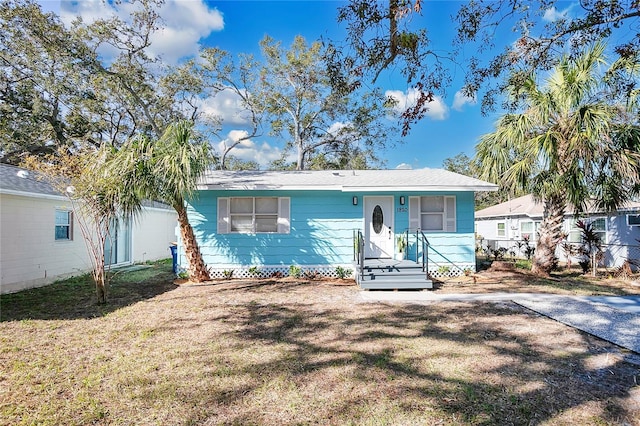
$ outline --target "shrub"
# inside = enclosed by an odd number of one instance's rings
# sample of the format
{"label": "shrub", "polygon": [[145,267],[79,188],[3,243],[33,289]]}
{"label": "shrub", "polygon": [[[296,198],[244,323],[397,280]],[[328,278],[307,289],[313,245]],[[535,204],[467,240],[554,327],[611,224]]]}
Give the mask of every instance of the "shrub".
{"label": "shrub", "polygon": [[301,267],[296,265],[290,265],[289,270],[289,276],[296,277],[294,278],[299,278],[301,277],[303,272]]}
{"label": "shrub", "polygon": [[344,268],[341,266],[337,266],[335,272],[336,272],[336,276],[340,279],[344,279],[352,275],[352,271],[353,270]]}
{"label": "shrub", "polygon": [[255,278],[259,277],[262,275],[262,271],[256,266],[251,266],[248,271],[249,274]]}

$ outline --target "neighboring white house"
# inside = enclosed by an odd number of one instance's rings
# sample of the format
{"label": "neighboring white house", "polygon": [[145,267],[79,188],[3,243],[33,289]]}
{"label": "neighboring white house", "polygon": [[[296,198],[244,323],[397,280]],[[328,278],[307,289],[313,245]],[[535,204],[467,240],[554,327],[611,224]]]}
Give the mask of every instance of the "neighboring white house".
{"label": "neighboring white house", "polygon": [[[571,213],[565,214],[564,231],[567,235],[566,241],[577,245],[581,244],[581,231],[575,226],[579,219],[591,224],[600,237],[605,255],[602,262],[603,266],[612,267],[619,266],[627,259],[638,261],[640,257],[640,212],[640,202],[633,202],[613,213],[605,213],[592,208],[578,217]],[[532,246],[536,244],[538,236],[537,232],[543,217],[543,204],[535,202],[531,195],[526,195],[475,212],[476,235],[484,247],[514,249],[519,241],[523,241],[528,238]],[[561,261],[567,261],[564,252],[560,246],[556,254]]]}
{"label": "neighboring white house", "polygon": [[[85,243],[67,198],[61,195],[45,182],[36,179],[34,173],[14,166],[0,164],[0,293],[8,293],[48,284],[57,280],[89,271],[91,266]],[[106,261],[114,266],[170,257],[169,244],[174,241],[177,218],[174,209],[159,203],[146,203],[140,218],[118,226],[110,246],[111,258]]]}

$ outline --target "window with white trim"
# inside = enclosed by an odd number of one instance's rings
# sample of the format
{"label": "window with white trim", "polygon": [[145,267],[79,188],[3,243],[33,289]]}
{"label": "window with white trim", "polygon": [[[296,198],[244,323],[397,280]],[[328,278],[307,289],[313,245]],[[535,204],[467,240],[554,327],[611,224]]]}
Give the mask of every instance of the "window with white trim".
{"label": "window with white trim", "polygon": [[536,231],[535,227],[534,222],[530,221],[521,221],[520,224],[520,237],[522,240],[526,239],[529,241],[534,241],[536,238],[535,231]]}
{"label": "window with white trim", "polygon": [[73,235],[72,234],[73,216],[72,211],[67,210],[63,209],[55,209],[55,240],[58,241],[72,240]]}
{"label": "window with white trim", "polygon": [[420,197],[410,197],[409,201],[410,229],[419,229],[429,232],[456,232],[456,200],[455,196],[424,196]]}
{"label": "window with white trim", "polygon": [[628,226],[640,226],[640,214],[628,214],[627,217],[627,222]]}
{"label": "window with white trim", "polygon": [[496,232],[497,237],[501,237],[502,238],[506,237],[506,223],[504,222],[497,222],[497,234]]}
{"label": "window with white trim", "polygon": [[232,197],[226,198],[222,197],[218,199],[218,233],[222,234],[231,233],[243,233],[247,234],[258,233],[289,233],[290,229],[290,199],[285,197]]}
{"label": "window with white trim", "polygon": [[597,218],[590,221],[594,232],[600,239],[600,243],[606,244],[607,242],[606,235],[607,237],[607,223],[606,218]]}
{"label": "window with white trim", "polygon": [[[602,217],[600,218],[583,219],[583,223],[584,222],[591,225],[594,232],[600,239],[600,243],[607,243],[607,222],[606,218]],[[582,243],[582,231],[577,225],[578,220],[572,220],[568,232],[567,241],[571,243]]]}

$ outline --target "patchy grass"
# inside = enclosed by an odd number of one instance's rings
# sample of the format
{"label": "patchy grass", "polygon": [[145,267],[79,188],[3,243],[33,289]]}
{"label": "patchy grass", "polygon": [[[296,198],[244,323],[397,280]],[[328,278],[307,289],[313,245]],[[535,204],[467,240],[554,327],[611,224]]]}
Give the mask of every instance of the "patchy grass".
{"label": "patchy grass", "polygon": [[51,284],[43,287],[0,296],[0,321],[20,319],[58,319],[91,318],[99,317],[128,305],[154,296],[167,290],[174,289],[171,260],[163,260],[146,263],[144,268],[129,272],[124,272],[116,269],[109,272],[111,279],[109,293],[109,303],[105,305],[99,305],[95,296],[95,284],[89,274],[74,277]]}
{"label": "patchy grass", "polygon": [[548,279],[532,275],[529,270],[521,269],[516,265],[508,269],[498,269],[490,268],[479,272],[468,277],[463,276],[444,279],[436,283],[436,291],[442,293],[481,293],[500,292],[523,293],[539,293],[573,295],[631,295],[640,294],[640,275],[627,280],[611,277],[607,274],[601,274],[596,277],[582,274],[575,269],[565,270],[554,272]]}
{"label": "patchy grass", "polygon": [[450,303],[407,305],[358,303],[357,288],[340,283],[287,280],[234,280],[202,285],[173,286],[167,265],[157,265],[141,283],[142,269],[114,276],[111,305],[97,316],[91,285],[57,283],[58,291],[76,293],[65,298],[60,294],[53,298],[50,287],[32,290],[30,299],[14,295],[1,296],[2,318],[0,325],[0,425],[149,424],[251,424],[404,425],[427,424],[464,425],[494,424],[597,425],[640,425],[640,372],[617,347],[509,303]]}

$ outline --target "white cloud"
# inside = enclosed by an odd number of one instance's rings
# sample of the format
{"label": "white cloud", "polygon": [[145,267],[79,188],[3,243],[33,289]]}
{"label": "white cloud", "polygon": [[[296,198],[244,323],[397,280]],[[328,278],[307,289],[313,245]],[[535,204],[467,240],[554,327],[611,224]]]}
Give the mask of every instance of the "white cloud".
{"label": "white cloud", "polygon": [[553,6],[546,10],[543,16],[543,20],[549,22],[553,22],[567,18],[569,12],[571,8],[571,6],[561,11],[559,11]]}
{"label": "white cloud", "polygon": [[[223,15],[216,9],[210,9],[203,0],[182,1],[178,0],[167,0],[157,11],[161,18],[160,29],[151,34],[151,46],[147,49],[147,53],[153,56],[161,56],[168,64],[175,64],[182,58],[194,55],[200,47],[200,40],[207,37],[212,31],[221,31],[224,27]],[[102,0],[92,0],[74,1],[62,0],[60,11],[60,17],[65,24],[70,25],[77,17],[81,17],[85,23],[91,23],[99,19],[107,19],[115,15],[125,22],[131,22],[131,17],[137,6],[128,2],[106,2]],[[107,59],[115,55],[114,49],[106,47],[99,52]]]}
{"label": "white cloud", "polygon": [[208,98],[200,100],[199,108],[203,114],[210,116],[220,117],[225,125],[245,125],[249,124],[250,116],[248,112],[244,107],[241,98],[236,94],[230,91],[226,90]]}
{"label": "white cloud", "polygon": [[[229,155],[245,161],[255,161],[262,168],[266,167],[273,161],[281,158],[282,152],[280,148],[272,146],[266,142],[256,143],[252,139],[248,139],[241,142],[230,151]],[[247,136],[248,132],[244,130],[231,130],[228,134],[226,139],[220,142],[217,146],[218,153],[221,153],[229,146],[240,139]],[[295,161],[295,155],[290,155],[287,161]]]}
{"label": "white cloud", "polygon": [[406,163],[401,163],[394,168],[397,170],[410,170],[413,168],[410,164]]}
{"label": "white cloud", "polygon": [[[420,91],[414,88],[410,88],[406,93],[401,91],[393,90],[389,90],[385,92],[386,96],[391,97],[397,101],[394,110],[397,113],[401,113],[406,110],[406,109],[416,105],[417,100],[420,95]],[[433,120],[445,120],[448,116],[448,108],[440,96],[434,96],[433,101],[427,104],[428,111],[427,109],[425,116]]]}
{"label": "white cloud", "polygon": [[455,93],[452,108],[457,111],[462,111],[465,104],[473,105],[477,104],[477,98],[467,96],[460,90]]}

